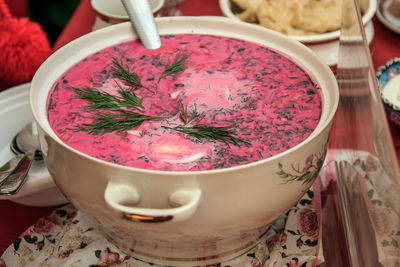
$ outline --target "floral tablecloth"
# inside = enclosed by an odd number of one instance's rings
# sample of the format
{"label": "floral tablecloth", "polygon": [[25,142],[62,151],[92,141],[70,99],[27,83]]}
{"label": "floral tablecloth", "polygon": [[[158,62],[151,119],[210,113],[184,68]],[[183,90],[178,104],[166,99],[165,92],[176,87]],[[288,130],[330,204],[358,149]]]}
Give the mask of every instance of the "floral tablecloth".
{"label": "floral tablecloth", "polygon": [[[0,267],[27,266],[38,266],[42,267],[59,266],[77,267],[82,266],[98,267],[113,266],[128,266],[141,267],[160,266],[154,264],[143,262],[125,254],[102,236],[92,224],[90,220],[73,206],[69,204],[54,210],[50,215],[39,220],[22,234],[14,243],[9,246],[0,259]],[[207,266],[245,267],[278,266],[314,266],[323,260],[318,257],[319,245],[319,216],[317,212],[319,208],[319,200],[313,190],[309,190],[299,202],[284,215],[275,221],[269,231],[265,240],[242,256],[230,261]]]}
{"label": "floral tablecloth", "polygon": [[[119,251],[114,245],[109,242],[93,227],[88,219],[71,205],[67,205],[57,209],[47,217],[41,219],[23,233],[3,254],[0,266],[39,266],[43,267],[54,266],[66,266],[70,267],[87,266],[95,267],[106,266],[133,266],[137,267],[158,266],[135,259]],[[265,266],[311,266],[322,261],[316,257],[318,249],[318,217],[313,202],[314,192],[310,190],[287,214],[275,221],[266,241],[261,243],[244,255],[232,261],[208,266],[234,266],[241,267],[246,266],[261,267],[266,260]]]}

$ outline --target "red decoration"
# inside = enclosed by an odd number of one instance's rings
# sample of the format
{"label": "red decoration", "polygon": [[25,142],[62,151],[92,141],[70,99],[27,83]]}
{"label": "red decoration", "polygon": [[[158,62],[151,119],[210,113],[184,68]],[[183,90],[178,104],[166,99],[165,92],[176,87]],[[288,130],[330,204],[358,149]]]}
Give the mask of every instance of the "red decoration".
{"label": "red decoration", "polygon": [[0,90],[23,83],[29,82],[38,68],[51,53],[51,47],[46,34],[38,23],[33,22],[26,18],[16,18],[12,16],[4,0],[0,0]]}

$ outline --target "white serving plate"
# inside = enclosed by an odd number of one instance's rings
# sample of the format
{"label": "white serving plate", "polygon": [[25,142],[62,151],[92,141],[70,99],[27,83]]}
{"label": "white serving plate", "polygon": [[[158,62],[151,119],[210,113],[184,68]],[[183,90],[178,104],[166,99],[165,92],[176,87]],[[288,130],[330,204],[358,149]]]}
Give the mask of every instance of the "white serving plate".
{"label": "white serving plate", "polygon": [[[333,41],[338,39],[340,35],[340,30],[335,30],[337,31],[333,31],[325,33],[312,35],[296,36],[290,36],[293,38],[305,44],[309,44],[327,42]],[[238,21],[242,21],[231,11],[231,0],[219,0],[219,5],[222,12],[225,16],[232,19]],[[371,21],[376,12],[377,8],[377,0],[369,0],[369,4],[368,8],[362,18],[363,24],[365,25]]]}
{"label": "white serving plate", "polygon": [[[29,93],[30,83],[25,84],[10,88],[0,93],[0,122],[3,130],[0,133],[0,167],[15,155],[10,148],[10,143],[15,134],[19,132],[26,124],[33,120],[33,118],[29,103]],[[54,183],[45,166],[44,162],[34,162],[28,175],[27,180],[18,193],[14,195],[0,195],[0,200],[9,200],[19,204],[30,206],[53,206],[62,204],[68,202],[60,192]]]}

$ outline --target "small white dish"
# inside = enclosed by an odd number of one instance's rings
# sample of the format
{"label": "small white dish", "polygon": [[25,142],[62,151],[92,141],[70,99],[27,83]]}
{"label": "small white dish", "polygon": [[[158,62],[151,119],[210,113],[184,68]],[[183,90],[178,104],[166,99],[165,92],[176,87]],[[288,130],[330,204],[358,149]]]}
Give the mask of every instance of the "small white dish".
{"label": "small white dish", "polygon": [[[92,28],[92,31],[108,26],[118,23],[129,21],[129,17],[121,1],[119,0],[91,0],[91,7],[95,10],[96,14],[95,22]],[[154,16],[156,16],[163,6],[166,0],[149,0],[149,4]]]}
{"label": "small white dish", "polygon": [[[0,134],[0,167],[15,155],[10,148],[10,143],[15,134],[19,132],[26,124],[33,120],[33,117],[29,103],[29,93],[30,83],[26,83],[6,90],[0,93],[0,106],[2,107],[0,111],[0,122],[3,130]],[[4,195],[0,196],[0,200],[9,200],[16,203],[31,206],[53,206],[62,204],[68,202],[57,188],[43,162],[34,162],[31,168],[25,183],[18,193],[14,195]]]}
{"label": "small white dish", "polygon": [[[400,11],[400,6],[399,4],[395,5],[394,6],[395,0],[379,0],[379,1],[376,14],[379,21],[380,21],[388,28],[396,33],[400,34],[400,16],[393,15],[399,13]],[[396,8],[398,9],[396,10],[392,10]]]}

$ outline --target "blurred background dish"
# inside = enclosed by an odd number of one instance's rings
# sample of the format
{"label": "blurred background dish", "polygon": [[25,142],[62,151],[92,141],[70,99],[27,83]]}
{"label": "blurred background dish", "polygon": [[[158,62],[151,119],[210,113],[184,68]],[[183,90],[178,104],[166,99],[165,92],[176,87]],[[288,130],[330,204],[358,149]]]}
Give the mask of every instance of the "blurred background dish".
{"label": "blurred background dish", "polygon": [[[10,148],[10,144],[13,137],[17,133],[27,124],[34,119],[29,104],[29,93],[30,83],[26,83],[6,90],[0,93],[0,105],[2,108],[0,111],[0,118],[2,129],[7,129],[0,132],[0,167],[14,156]],[[16,195],[0,195],[0,200],[6,199],[17,203],[29,206],[36,206],[41,207],[59,205],[68,202],[60,192],[54,183],[43,161],[39,162],[35,161],[32,165],[25,184]]]}
{"label": "blurred background dish", "polygon": [[[96,30],[106,26],[122,22],[129,21],[129,18],[125,9],[121,1],[117,0],[91,0],[91,5],[96,13],[96,17],[94,25],[92,30]],[[154,15],[156,16],[163,6],[165,1],[163,0],[149,0],[150,7]]]}
{"label": "blurred background dish", "polygon": [[388,119],[393,122],[396,126],[400,127],[400,56],[389,61],[383,65],[379,68],[376,74],[381,95],[387,115]]}
{"label": "blurred background dish", "polygon": [[[260,7],[264,0],[219,0],[219,4],[222,12],[225,16],[235,20],[242,21],[245,19],[255,19],[255,24],[259,23],[258,18],[260,15],[259,11],[254,11],[259,13],[256,13],[256,18],[249,18],[242,15],[244,10],[240,8],[237,1],[245,3],[254,3]],[[331,41],[339,38],[340,31],[338,30],[327,31],[322,33],[315,34],[299,35],[295,35],[296,31],[294,30],[290,36],[303,43],[309,44],[310,43],[318,43]],[[360,4],[360,8],[363,14],[363,18],[362,18],[364,25],[371,21],[375,13],[377,8],[377,4],[376,0],[359,0]],[[295,18],[295,16],[302,16],[306,14],[294,14],[291,20],[299,20],[299,18]],[[307,20],[307,18],[302,18],[304,21],[304,23],[311,24]],[[334,14],[333,10],[329,10],[327,14]],[[327,25],[325,28],[327,29],[334,26],[332,25]],[[324,10],[322,7],[320,8],[315,8],[315,10]],[[315,28],[312,24],[307,29]],[[288,21],[283,21],[281,25],[283,25]],[[287,16],[292,16],[288,11]],[[322,20],[325,14],[320,16]],[[282,21],[286,19],[281,17]],[[322,23],[313,23],[317,25]],[[325,22],[329,23],[330,19]],[[340,14],[339,16],[339,24],[340,22]],[[316,2],[322,2],[321,0]],[[294,2],[288,1],[292,3]]]}
{"label": "blurred background dish", "polygon": [[376,14],[378,19],[388,28],[395,32],[400,34],[400,0],[379,0]]}

